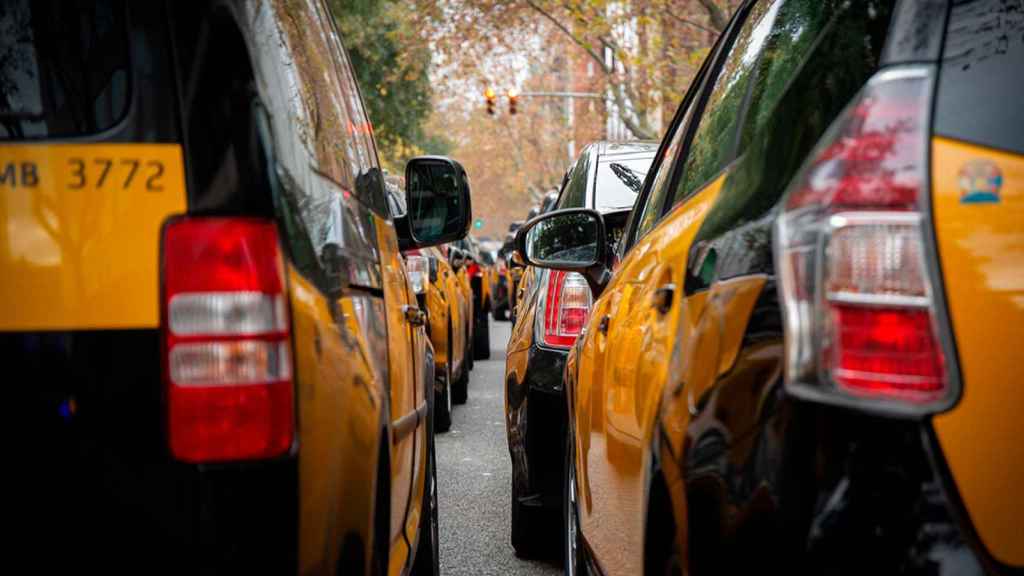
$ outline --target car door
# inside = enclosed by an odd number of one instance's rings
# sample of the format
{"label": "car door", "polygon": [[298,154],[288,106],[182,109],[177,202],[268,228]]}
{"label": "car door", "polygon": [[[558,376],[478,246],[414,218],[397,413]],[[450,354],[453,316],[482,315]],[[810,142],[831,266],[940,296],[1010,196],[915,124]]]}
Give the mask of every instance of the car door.
{"label": "car door", "polygon": [[[631,214],[623,256],[609,285],[595,304],[593,320],[579,349],[578,390],[575,408],[579,443],[577,447],[581,502],[580,527],[599,564],[610,574],[633,574],[642,572],[644,500],[645,494],[642,454],[645,416],[654,394],[649,382],[638,385],[638,380],[649,377],[665,364],[664,335],[640,325],[653,314],[654,325],[662,332],[660,325],[673,319],[652,306],[650,284],[661,280],[660,284],[669,284],[674,268],[661,268],[658,251],[685,223],[675,223],[660,241],[655,228],[661,220],[666,202],[671,196],[677,160],[694,121],[711,63],[718,58],[716,50],[700,71],[675,118],[649,171],[652,175]],[[663,349],[662,358],[657,358],[657,349]]]}

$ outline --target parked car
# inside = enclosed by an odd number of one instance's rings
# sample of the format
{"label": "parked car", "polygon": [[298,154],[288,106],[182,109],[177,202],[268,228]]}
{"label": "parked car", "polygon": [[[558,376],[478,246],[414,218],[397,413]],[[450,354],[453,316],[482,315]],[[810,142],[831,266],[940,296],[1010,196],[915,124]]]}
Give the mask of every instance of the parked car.
{"label": "parked car", "polygon": [[[439,246],[423,248],[413,248],[403,251],[406,269],[420,309],[426,313],[426,327],[434,352],[435,369],[434,388],[434,429],[438,432],[446,432],[451,428],[453,403],[464,403],[468,388],[469,366],[466,359],[469,354],[470,336],[467,316],[469,305],[456,274]],[[391,188],[387,196],[394,215],[404,216],[406,212],[404,194],[396,188]]]}
{"label": "parked car", "polygon": [[508,232],[501,247],[498,252],[499,260],[499,287],[497,292],[503,296],[496,299],[496,303],[492,315],[496,321],[510,320],[514,312],[516,283],[522,273],[522,267],[510,261],[514,246],[515,231],[522,225],[524,221],[515,221],[510,224]]}
{"label": "parked car", "polygon": [[473,330],[474,326],[473,295],[472,288],[467,268],[470,261],[469,253],[453,244],[440,246],[441,253],[447,258],[452,270],[452,284],[457,293],[457,299],[459,303],[461,321],[464,325],[465,341],[458,347],[461,351],[460,362],[463,367],[463,377],[458,380],[458,384],[453,390],[453,400],[460,405],[467,401],[468,393],[469,371],[474,367],[473,343],[474,339]]}
{"label": "parked car", "polygon": [[486,263],[478,242],[471,235],[455,244],[467,253],[466,274],[469,279],[472,292],[473,312],[474,323],[472,333],[473,337],[472,352],[474,360],[490,358],[490,336],[488,319],[491,307],[491,280],[492,268]]}
{"label": "parked car", "polygon": [[[566,409],[562,377],[566,355],[588,318],[592,297],[586,279],[578,273],[528,267],[521,278],[519,311],[507,347],[505,374],[505,421],[512,468],[511,541],[518,554],[527,555],[538,551],[538,546],[546,536],[538,527],[560,519],[563,496],[564,443],[551,441],[566,435]],[[657,148],[657,142],[614,143],[598,142],[586,146],[569,170],[555,209],[579,208],[595,210],[604,214],[610,242],[619,236]]]}
{"label": "parked car", "polygon": [[372,132],[333,18],[324,2],[3,2],[0,118],[0,293],[0,357],[8,372],[6,404],[17,434],[6,470],[9,484],[7,562],[47,572],[321,574],[437,573],[437,502],[431,412],[432,353],[397,247],[423,247],[464,237],[471,219],[469,185],[460,164],[442,157],[414,158],[406,167],[412,210],[415,215],[399,226],[387,206]]}
{"label": "parked car", "polygon": [[1015,31],[1024,20],[1024,7],[999,1],[869,2],[744,1],[716,45],[675,115],[627,226],[617,268],[598,211],[554,211],[522,228],[520,248],[529,264],[583,274],[597,297],[586,326],[567,359],[566,573],[596,568],[603,574],[865,573],[1011,573],[1024,567],[1024,542],[1017,527],[1024,505],[1015,488],[1024,480],[1019,349],[1024,321],[1024,124],[1018,103],[1024,98],[1024,39]]}

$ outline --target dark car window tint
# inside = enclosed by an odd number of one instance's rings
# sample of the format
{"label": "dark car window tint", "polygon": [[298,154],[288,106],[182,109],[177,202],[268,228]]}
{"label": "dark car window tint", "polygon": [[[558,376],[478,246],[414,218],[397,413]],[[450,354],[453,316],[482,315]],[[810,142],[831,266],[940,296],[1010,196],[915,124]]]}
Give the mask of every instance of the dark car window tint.
{"label": "dark car window tint", "polygon": [[651,162],[651,158],[631,158],[598,162],[594,195],[594,208],[600,211],[632,207],[640,191]]}
{"label": "dark car window tint", "polygon": [[[749,143],[732,168],[715,203],[707,215],[690,248],[685,286],[686,293],[707,289],[714,280],[754,274],[773,274],[772,228],[778,204],[791,180],[828,127],[878,68],[879,58],[889,25],[890,9],[878,2],[850,3],[846,0],[787,0],[772,35],[791,34],[794,41],[776,39],[777,45],[808,45],[800,64],[784,66],[786,77],[774,80],[782,86],[774,104],[759,126],[750,114],[747,119],[758,129],[749,132]],[[773,51],[771,47],[763,55],[764,60],[789,56]],[[796,18],[801,24],[786,23],[785,18]],[[776,64],[767,69],[782,70]]]}
{"label": "dark car window tint", "polygon": [[767,40],[782,0],[771,0],[757,3],[746,20],[716,81],[694,137],[688,149],[686,163],[674,196],[673,204],[677,203],[704,185],[732,159],[737,125],[750,80],[760,53]]}
{"label": "dark car window tint", "polygon": [[1024,154],[1024,7],[1024,3],[1001,0],[962,0],[955,3],[950,14],[936,98],[935,133],[942,135]]}
{"label": "dark car window tint", "polygon": [[657,167],[651,187],[642,207],[635,207],[641,209],[635,233],[632,241],[634,243],[652,229],[659,220],[662,213],[665,198],[669,187],[677,153],[687,129],[697,98],[692,98],[683,118],[671,135],[667,136],[671,138],[669,145],[664,150],[663,157]]}
{"label": "dark car window tint", "polygon": [[745,112],[739,151],[744,150],[754,134],[764,127],[787,86],[808,55],[813,44],[833,11],[832,2],[825,1],[787,0],[782,6],[769,34],[766,46],[756,66],[754,82],[750,91],[749,104]]}
{"label": "dark car window tint", "polygon": [[585,149],[577,160],[572,170],[565,188],[562,193],[557,205],[557,209],[570,208],[580,208],[585,207],[589,172],[591,163],[589,149]]}
{"label": "dark car window tint", "polygon": [[92,134],[112,128],[126,113],[129,100],[129,62],[123,3],[115,1],[21,0],[0,0],[0,139],[15,140]]}

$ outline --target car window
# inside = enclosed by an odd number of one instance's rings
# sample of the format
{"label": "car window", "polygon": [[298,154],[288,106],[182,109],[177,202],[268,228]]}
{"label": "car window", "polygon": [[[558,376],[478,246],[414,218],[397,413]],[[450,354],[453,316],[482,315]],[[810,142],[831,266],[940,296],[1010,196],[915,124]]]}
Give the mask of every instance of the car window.
{"label": "car window", "polygon": [[115,1],[90,2],[16,0],[4,2],[0,12],[0,141],[85,135],[104,131],[116,125],[127,111],[129,99],[129,63],[124,3]]}
{"label": "car window", "polygon": [[878,67],[880,55],[889,27],[892,6],[868,3],[851,3],[846,0],[786,1],[780,11],[761,59],[743,127],[748,141],[742,155],[733,164],[719,194],[691,244],[684,287],[686,295],[709,288],[713,282],[750,274],[773,274],[772,228],[779,202],[792,179],[822,135]]}
{"label": "car window", "polygon": [[784,2],[769,32],[766,45],[754,69],[754,79],[750,89],[749,103],[744,113],[739,149],[739,153],[746,149],[755,134],[764,128],[787,87],[799,68],[804,62],[820,33],[835,11],[835,2],[827,1],[808,2],[797,0]]}
{"label": "car window", "polygon": [[999,0],[956,1],[951,9],[936,97],[935,132],[945,136],[1024,154],[1024,81],[1020,80],[1024,67],[1024,4]]}
{"label": "car window", "polygon": [[739,32],[710,94],[706,107],[692,141],[688,148],[685,164],[673,197],[673,205],[677,204],[703,186],[725,167],[734,157],[736,136],[739,119],[750,81],[759,55],[767,40],[782,0],[766,0],[755,4]]}
{"label": "car window", "polygon": [[569,176],[569,179],[559,199],[557,206],[558,209],[570,208],[580,208],[585,207],[588,179],[591,161],[589,151],[589,149],[585,149],[581,154],[574,165]]}
{"label": "car window", "polygon": [[604,211],[615,209],[632,207],[640,191],[651,162],[651,158],[628,158],[599,162],[596,176],[593,205],[595,210]]}
{"label": "car window", "polygon": [[[677,125],[674,132],[666,137],[671,138],[669,145],[663,151],[663,155],[657,167],[651,187],[640,212],[635,234],[633,236],[633,242],[643,237],[657,223],[661,216],[665,198],[671,182],[671,176],[678,150],[686,132],[697,98],[692,98],[682,120]],[[634,211],[642,207],[636,206]]]}

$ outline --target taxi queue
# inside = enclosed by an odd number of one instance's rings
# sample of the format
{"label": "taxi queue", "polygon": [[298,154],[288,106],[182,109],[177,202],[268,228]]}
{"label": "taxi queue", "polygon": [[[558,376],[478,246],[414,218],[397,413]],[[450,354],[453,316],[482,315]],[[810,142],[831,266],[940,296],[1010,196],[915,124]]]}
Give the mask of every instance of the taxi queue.
{"label": "taxi queue", "polygon": [[[601,142],[585,149],[566,174],[555,209],[514,225],[509,266],[527,266],[515,277],[514,326],[506,360],[506,423],[512,468],[511,542],[519,555],[532,555],[549,536],[538,528],[560,518],[565,574],[1014,574],[1024,570],[1023,501],[1016,488],[1024,478],[1019,351],[1024,332],[1024,85],[1024,4],[994,0],[925,0],[847,1],[749,0],[741,3],[692,82],[654,155],[630,170],[622,156],[607,160],[617,178],[601,179],[601,165],[615,146]],[[614,188],[640,180],[627,216],[602,198],[619,197]]]}
{"label": "taxi queue", "polygon": [[[361,93],[325,2],[82,2],[1,0],[0,29],[24,30],[8,42],[0,120],[0,259],[4,273],[0,355],[21,384],[12,386],[19,464],[14,476],[12,561],[55,570],[169,573],[437,574],[439,542],[434,433],[450,428],[453,405],[466,401],[473,362],[490,356],[488,315],[514,322],[506,369],[506,421],[513,467],[511,539],[518,554],[534,555],[541,522],[558,520],[566,574],[728,574],[760,570],[831,574],[1014,573],[1024,568],[1024,544],[1015,525],[1024,511],[1013,489],[1024,477],[1019,434],[1016,345],[1024,334],[1024,120],[1021,116],[1024,8],[1002,0],[743,1],[705,61],[660,143],[598,143],[582,152],[556,193],[514,227],[498,258],[467,234],[472,215],[469,177],[456,159],[423,156],[408,161],[402,192],[382,172]],[[525,434],[528,419],[545,420],[548,437]]]}

